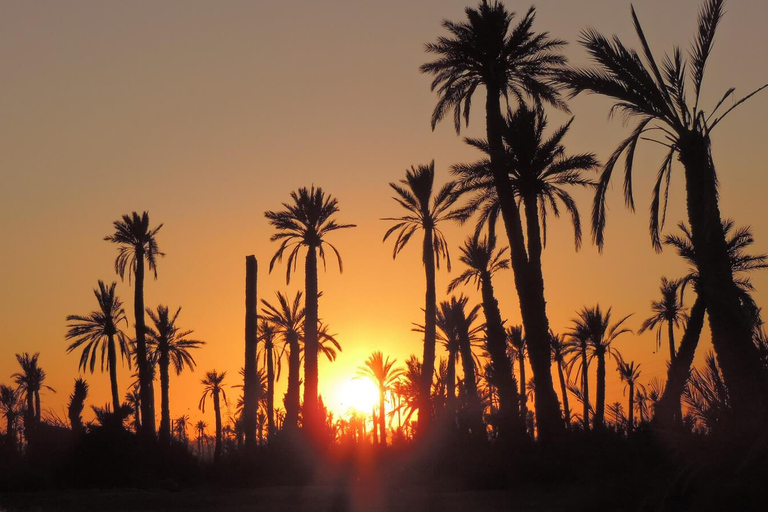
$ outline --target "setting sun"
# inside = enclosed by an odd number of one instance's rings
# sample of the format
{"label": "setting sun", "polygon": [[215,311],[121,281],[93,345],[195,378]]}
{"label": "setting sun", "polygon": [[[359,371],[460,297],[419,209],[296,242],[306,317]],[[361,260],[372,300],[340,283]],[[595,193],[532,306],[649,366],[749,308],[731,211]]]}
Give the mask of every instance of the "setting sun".
{"label": "setting sun", "polygon": [[379,397],[377,388],[373,383],[366,379],[360,378],[353,378],[340,384],[338,390],[338,394],[340,406],[340,413],[345,414],[352,410],[369,416],[372,410],[378,406]]}

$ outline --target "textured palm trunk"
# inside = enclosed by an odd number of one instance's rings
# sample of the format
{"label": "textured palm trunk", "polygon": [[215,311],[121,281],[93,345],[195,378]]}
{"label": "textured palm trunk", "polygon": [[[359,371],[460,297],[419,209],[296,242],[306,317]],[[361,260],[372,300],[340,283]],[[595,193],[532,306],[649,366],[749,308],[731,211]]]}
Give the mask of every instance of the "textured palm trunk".
{"label": "textured palm trunk", "polygon": [[305,269],[306,313],[305,321],[304,370],[305,374],[303,414],[304,422],[304,427],[309,429],[311,434],[319,434],[321,427],[321,420],[318,409],[318,289],[317,266],[317,255],[315,246],[309,246],[307,254]]}
{"label": "textured palm trunk", "polygon": [[116,371],[117,363],[117,359],[114,335],[109,333],[108,338],[108,359],[110,378],[111,391],[113,411],[117,412],[121,405],[118,391],[117,370]]}
{"label": "textured palm trunk", "polygon": [[535,402],[537,426],[540,439],[546,441],[562,434],[564,428],[560,412],[560,405],[555,392],[551,374],[549,329],[540,260],[537,265],[531,265],[526,251],[520,214],[515,203],[514,193],[504,166],[504,152],[502,134],[504,123],[500,107],[500,90],[488,86],[486,105],[486,124],[493,178],[510,246],[511,262],[520,305],[521,315],[529,344],[529,354],[536,387]]}
{"label": "textured palm trunk", "polygon": [[298,420],[300,385],[300,351],[298,339],[295,334],[291,334],[288,340],[290,353],[289,354],[289,364],[288,387],[286,395],[286,404],[285,402],[286,413],[284,422],[285,428],[291,430],[296,428],[298,424]]}
{"label": "textured palm trunk", "polygon": [[588,359],[586,350],[582,350],[582,379],[583,409],[583,421],[585,430],[589,430],[590,424],[589,380],[588,369]]}
{"label": "textured palm trunk", "polygon": [[628,411],[629,419],[628,432],[632,432],[634,429],[634,382],[629,382],[629,407]]}
{"label": "textured palm trunk", "polygon": [[668,338],[669,342],[670,360],[670,364],[673,363],[676,357],[675,345],[674,334],[674,325],[672,320],[668,320]]}
{"label": "textured palm trunk", "polygon": [[139,375],[142,435],[146,438],[155,438],[154,395],[147,354],[145,335],[146,330],[144,312],[144,251],[137,251],[136,255],[134,308],[136,335],[136,359]]}
{"label": "textured palm trunk", "polygon": [[681,399],[688,379],[705,318],[706,306],[703,299],[699,294],[692,307],[685,331],[682,338],[676,359],[670,364],[667,374],[667,382],[663,395],[655,405],[654,424],[666,428],[672,428],[681,417]]}
{"label": "textured palm trunk", "polygon": [[569,405],[569,401],[567,392],[567,388],[562,365],[562,361],[558,361],[557,364],[559,380],[561,389],[563,408],[564,416],[564,420],[566,428],[570,428],[571,420],[571,413]]}
{"label": "textured palm trunk", "polygon": [[499,401],[499,426],[500,434],[504,436],[514,430],[516,426],[522,425],[520,418],[518,406],[519,398],[513,374],[512,365],[506,352],[506,338],[498,304],[494,294],[490,272],[482,272],[481,277],[481,287],[483,302],[483,309],[486,320],[486,337],[487,349],[490,355],[493,372],[493,378],[494,384],[498,391]]}
{"label": "textured palm trunk", "polygon": [[734,281],[718,204],[717,180],[708,137],[691,131],[679,139],[680,159],[685,169],[688,213],[694,250],[694,258],[700,275],[697,292],[701,294],[706,304],[715,352],[732,400],[735,428],[747,433],[758,434],[768,418],[768,376],[760,363],[758,351],[752,341],[752,322],[748,314],[741,306],[738,289]]}
{"label": "textured palm trunk", "polygon": [[419,406],[419,429],[421,434],[426,434],[430,428],[432,414],[430,393],[435,364],[436,336],[436,278],[435,259],[433,243],[433,226],[425,226],[423,246],[423,263],[425,267],[426,281],[425,314],[425,328]]}
{"label": "textured palm trunk", "polygon": [[219,391],[215,390],[213,393],[213,398],[215,414],[215,426],[216,434],[214,456],[214,461],[218,461],[221,455],[222,451],[222,428],[220,404]]}
{"label": "textured palm trunk", "polygon": [[27,390],[26,397],[27,406],[24,412],[24,424],[25,436],[27,437],[27,441],[29,441],[29,437],[28,434],[34,430],[34,427],[36,415],[35,412],[34,391]]}
{"label": "textured palm trunk", "polygon": [[159,439],[162,444],[170,444],[171,438],[171,422],[169,404],[169,374],[170,360],[167,348],[161,349],[158,361],[160,372],[161,396],[161,418],[159,430]]}
{"label": "textured palm trunk", "polygon": [[448,412],[449,415],[453,415],[456,411],[455,402],[456,394],[455,390],[456,386],[456,350],[449,350],[447,374],[446,377],[447,382],[446,389],[446,400]]}
{"label": "textured palm trunk", "polygon": [[35,424],[39,424],[41,420],[41,405],[40,392],[38,388],[35,392]]}
{"label": "textured palm trunk", "polygon": [[381,445],[386,447],[386,436],[385,413],[385,396],[383,388],[379,388],[379,417],[380,437]]}
{"label": "textured palm trunk", "polygon": [[597,353],[596,356],[597,360],[596,397],[596,403],[594,421],[593,425],[595,429],[601,429],[604,425],[605,397],[606,375],[606,367],[605,354]]}
{"label": "textured palm trunk", "polygon": [[527,400],[526,384],[525,365],[525,360],[523,351],[522,350],[518,352],[518,365],[520,377],[520,405],[521,415],[524,420],[524,422],[528,415]]}
{"label": "textured palm trunk", "polygon": [[[468,331],[463,328],[459,334],[459,347],[461,355],[463,374],[464,372],[464,385],[466,400],[468,406],[469,424],[473,435],[480,436],[485,434],[482,418],[482,411],[478,395],[474,361],[472,354],[471,344]],[[464,324],[465,320],[462,314],[461,323]]]}
{"label": "textured palm trunk", "polygon": [[259,397],[258,392],[257,345],[258,341],[257,334],[257,324],[258,320],[257,311],[258,304],[257,297],[257,280],[258,264],[254,255],[246,256],[245,310],[245,351],[243,397],[243,425],[245,445],[249,448],[256,445],[256,435],[258,404]]}
{"label": "textured palm trunk", "polygon": [[267,411],[268,433],[270,438],[275,433],[274,410],[274,384],[275,378],[273,356],[273,346],[271,345],[266,348],[267,352]]}

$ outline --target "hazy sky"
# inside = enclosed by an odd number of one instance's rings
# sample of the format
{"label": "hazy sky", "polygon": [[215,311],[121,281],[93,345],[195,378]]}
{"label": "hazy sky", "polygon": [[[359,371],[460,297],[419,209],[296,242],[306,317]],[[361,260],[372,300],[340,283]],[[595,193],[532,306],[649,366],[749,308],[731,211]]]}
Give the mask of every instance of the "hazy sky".
{"label": "hazy sky", "polygon": [[[184,307],[178,323],[209,344],[195,355],[199,370],[171,378],[171,415],[189,414],[195,421],[204,370],[227,370],[229,385],[238,383],[237,370],[242,366],[244,309],[244,256],[255,253],[260,263],[259,296],[271,300],[278,289],[293,293],[304,286],[301,272],[286,287],[282,265],[270,276],[266,267],[275,249],[263,211],[278,208],[298,186],[318,184],[340,200],[340,221],[357,223],[357,229],[334,233],[329,238],[344,254],[345,272],[341,276],[333,264],[320,274],[320,313],[345,349],[335,364],[321,363],[320,389],[328,404],[341,411],[339,390],[374,349],[404,360],[411,353],[421,354],[421,340],[410,323],[423,321],[424,279],[417,242],[392,261],[390,244],[380,243],[388,224],[378,219],[401,213],[386,184],[403,178],[406,167],[435,159],[440,181],[448,180],[448,166],[479,156],[456,136],[449,121],[430,131],[429,120],[436,98],[417,66],[428,60],[422,45],[443,34],[440,19],[462,20],[465,2],[443,0],[287,2],[281,1],[138,1],[0,2],[0,227],[0,382],[9,383],[18,351],[41,352],[41,364],[57,393],[43,392],[43,408],[61,416],[78,370],[79,354],[65,354],[65,315],[89,313],[97,305],[91,291],[99,280],[116,281],[113,265],[117,249],[103,240],[121,214],[148,209],[153,224],[164,223],[157,240],[167,256],[159,261],[158,280],[146,282],[146,306]],[[609,193],[610,214],[604,255],[588,243],[576,254],[568,220],[551,221],[544,266],[549,315],[554,331],[565,332],[576,311],[585,305],[613,306],[615,317],[635,313],[628,325],[635,330],[648,315],[662,275],[678,278],[686,268],[671,251],[656,255],[649,242],[647,207],[661,152],[648,143],[639,152],[636,168],[637,215],[625,211],[619,185]],[[764,157],[768,93],[762,93],[715,131],[714,154],[721,182],[722,213],[754,228],[756,252],[768,252],[768,220],[765,215],[766,164]],[[730,85],[743,94],[768,81],[766,62],[768,5],[764,0],[731,0],[708,70],[704,103],[710,107]],[[541,0],[535,28],[572,42],[567,51],[573,62],[583,62],[586,54],[577,43],[579,31],[587,25],[636,45],[626,0]],[[699,1],[638,0],[635,5],[654,48],[660,54],[678,43],[687,49],[694,32]],[[607,121],[608,101],[586,97],[570,102],[576,120],[565,145],[573,152],[594,151],[603,161],[629,130],[619,120]],[[666,352],[655,353],[654,334],[621,336],[615,346],[628,358],[642,363],[642,382],[665,373]],[[511,325],[521,321],[511,273],[506,271],[495,279],[503,314]],[[445,227],[456,264],[453,273],[438,273],[438,299],[460,267],[457,250],[470,228]],[[675,168],[667,232],[685,218],[682,174]],[[92,390],[88,404],[103,405],[108,399],[108,374],[87,375]],[[484,136],[483,92],[479,91],[467,136]],[[618,378],[610,362],[608,401],[624,400]],[[767,302],[768,274],[755,274],[758,304]],[[132,287],[121,281],[117,287],[132,321]],[[592,196],[576,193],[586,226]],[[119,371],[121,394],[129,384],[129,370]],[[529,2],[507,2],[508,8],[524,12]],[[552,113],[552,125],[565,121],[563,114]]]}

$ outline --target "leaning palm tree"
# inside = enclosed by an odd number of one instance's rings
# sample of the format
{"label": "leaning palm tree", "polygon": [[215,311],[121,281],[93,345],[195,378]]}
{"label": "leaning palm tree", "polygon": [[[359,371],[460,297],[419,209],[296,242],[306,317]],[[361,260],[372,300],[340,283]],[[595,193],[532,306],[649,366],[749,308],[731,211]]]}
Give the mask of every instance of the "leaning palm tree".
{"label": "leaning palm tree", "polygon": [[171,423],[169,402],[170,368],[172,364],[176,375],[180,375],[185,367],[189,367],[192,372],[196,364],[189,350],[200,348],[206,342],[187,338],[194,332],[190,330],[183,331],[176,324],[181,308],[180,306],[172,316],[167,306],[158,305],[156,312],[148,308],[146,311],[154,324],[154,328],[147,328],[147,345],[151,360],[157,362],[160,373],[161,395],[161,418],[159,434],[160,441],[168,444],[171,439]]}
{"label": "leaning palm tree", "polygon": [[385,400],[386,394],[391,392],[395,384],[401,377],[404,373],[404,369],[395,368],[396,359],[385,358],[381,351],[374,351],[365,362],[363,366],[358,367],[356,378],[368,378],[376,385],[379,391],[379,409],[378,414],[379,426],[379,438],[382,446],[386,446],[385,405]]}
{"label": "leaning palm tree", "polygon": [[528,350],[527,338],[523,334],[523,326],[517,325],[508,328],[506,332],[506,338],[510,359],[518,361],[520,389],[519,391],[520,407],[520,414],[523,419],[527,418],[528,410],[527,405],[528,397],[526,391],[526,384],[525,361]]}
{"label": "leaning palm tree", "polygon": [[686,317],[685,313],[685,309],[678,295],[678,291],[682,282],[674,280],[670,281],[666,277],[662,277],[661,286],[662,301],[652,301],[652,308],[654,315],[645,320],[637,334],[641,334],[647,330],[657,329],[657,349],[661,347],[663,327],[667,327],[670,357],[670,365],[674,362],[676,355],[674,329],[680,327]]}
{"label": "leaning palm tree", "polygon": [[41,419],[41,405],[40,392],[43,387],[55,392],[53,388],[44,384],[46,373],[38,364],[39,356],[39,352],[32,355],[28,353],[16,354],[16,358],[22,370],[11,375],[17,386],[22,398],[26,400],[26,409],[24,418],[25,436],[32,432]]}
{"label": "leaning palm tree", "polygon": [[572,322],[572,336],[586,338],[590,354],[588,359],[597,361],[596,397],[594,422],[593,424],[596,429],[604,426],[606,378],[606,357],[618,357],[617,352],[611,345],[619,335],[633,331],[622,326],[631,314],[624,317],[611,325],[611,319],[612,307],[603,312],[599,305],[592,308],[583,308]]}
{"label": "leaning palm tree", "polygon": [[389,184],[396,194],[393,198],[407,211],[406,216],[383,218],[396,223],[385,232],[383,240],[397,234],[393,250],[393,260],[399,254],[418,230],[423,230],[422,259],[426,276],[426,290],[422,381],[420,395],[423,401],[419,407],[419,427],[423,433],[429,428],[431,406],[428,402],[435,363],[436,335],[436,313],[437,309],[435,275],[442,259],[446,260],[450,272],[450,258],[446,239],[438,225],[452,218],[450,210],[456,199],[454,182],[447,183],[434,194],[434,160],[428,165],[420,165],[406,171],[406,178],[398,183]]}
{"label": "leaning palm tree", "polygon": [[222,429],[220,399],[223,399],[224,403],[227,404],[227,399],[225,391],[223,387],[223,381],[227,372],[218,373],[215,369],[206,373],[206,377],[201,382],[204,387],[204,391],[198,406],[200,410],[204,413],[205,409],[206,398],[210,395],[213,401],[215,417],[216,438],[214,454],[215,461],[220,458],[222,450]]}
{"label": "leaning palm tree", "polygon": [[327,235],[336,230],[355,227],[355,224],[339,224],[333,217],[339,211],[337,199],[325,193],[322,188],[313,186],[309,189],[303,187],[295,192],[291,192],[292,203],[283,203],[284,211],[265,211],[265,216],[277,232],[271,236],[270,241],[281,241],[280,245],[270,262],[270,273],[276,262],[282,261],[284,253],[288,252],[286,264],[286,284],[290,282],[291,271],[295,271],[301,249],[306,247],[307,253],[305,263],[305,287],[306,309],[305,342],[304,423],[311,428],[313,432],[319,432],[322,422],[318,414],[318,275],[317,263],[319,255],[325,267],[325,246],[329,247],[334,253],[337,259],[340,273],[343,269],[341,257],[337,249],[326,240]]}
{"label": "leaning palm tree", "polygon": [[536,396],[539,434],[546,439],[563,430],[557,398],[552,382],[549,361],[549,329],[542,284],[531,280],[520,215],[504,161],[504,120],[501,108],[501,98],[517,100],[520,104],[526,96],[536,101],[544,101],[560,108],[566,109],[551,78],[553,72],[566,62],[560,51],[565,42],[532,30],[536,12],[532,7],[513,28],[514,13],[508,12],[502,3],[484,1],[476,8],[466,7],[466,21],[458,22],[444,21],[443,25],[450,33],[450,37],[440,37],[437,42],[426,45],[426,52],[436,55],[437,59],[421,66],[422,72],[434,75],[431,90],[437,89],[439,98],[432,115],[432,128],[452,109],[456,132],[460,131],[462,113],[468,125],[472,97],[479,86],[486,87],[486,132],[490,157],[490,170],[511,249],[511,258],[524,326],[536,350],[534,370],[538,389]]}
{"label": "leaning palm tree", "polygon": [[11,449],[15,449],[17,440],[16,427],[19,409],[20,394],[18,390],[6,385],[0,385],[0,412],[6,420],[6,438]]}
{"label": "leaning palm tree", "polygon": [[263,358],[262,367],[266,369],[266,415],[268,436],[272,436],[275,432],[274,409],[274,392],[275,383],[280,376],[284,351],[275,346],[275,340],[277,336],[277,330],[273,324],[263,318],[259,323],[258,328],[258,337],[263,346],[261,353]]}
{"label": "leaning palm tree", "polygon": [[148,211],[140,215],[136,211],[129,215],[123,215],[121,219],[114,222],[115,233],[103,239],[118,245],[118,255],[115,261],[115,271],[123,280],[127,271],[129,282],[135,277],[134,311],[136,332],[135,343],[135,353],[140,385],[142,426],[144,436],[155,437],[155,424],[153,382],[150,371],[145,337],[146,331],[144,312],[144,291],[145,261],[148,268],[157,279],[157,258],[164,255],[158,248],[156,237],[163,224],[150,229]]}
{"label": "leaning palm tree", "polygon": [[631,432],[634,428],[634,410],[635,388],[641,373],[640,368],[640,364],[635,364],[635,361],[626,362],[619,356],[617,359],[617,370],[621,379],[625,384],[625,391],[628,389],[629,402],[628,407],[628,431]]}
{"label": "leaning palm tree", "polygon": [[289,368],[288,373],[288,385],[285,402],[286,414],[284,425],[289,429],[295,429],[298,425],[300,402],[300,378],[301,356],[301,342],[304,336],[305,309],[302,305],[302,292],[297,292],[294,300],[290,303],[287,295],[277,291],[277,307],[262,299],[263,310],[262,315],[266,321],[274,327],[274,336],[279,336],[283,343],[282,354],[287,347]]}
{"label": "leaning palm tree", "polygon": [[553,333],[551,333],[551,340],[552,360],[557,366],[562,398],[564,419],[566,428],[570,428],[571,422],[571,411],[569,405],[568,393],[564,371],[566,364],[565,360],[567,344],[564,336]]}
{"label": "leaning palm tree", "polygon": [[719,359],[725,380],[734,396],[733,410],[745,431],[759,431],[768,416],[768,378],[762,370],[755,348],[751,341],[751,318],[740,306],[738,285],[733,280],[719,206],[718,180],[711,149],[711,134],[728,114],[767,85],[739,100],[721,114],[717,112],[735,92],[730,88],[709,113],[700,108],[700,98],[705,70],[714,42],[716,31],[723,17],[725,0],[707,0],[699,16],[698,31],[688,58],[677,48],[659,64],[653,54],[634,9],[632,15],[644,59],[617,38],[610,40],[594,30],[582,32],[582,42],[595,63],[595,67],[563,70],[560,78],[575,95],[585,92],[603,95],[616,101],[612,110],[637,119],[638,123],[630,136],[619,145],[607,162],[600,178],[593,207],[593,233],[595,242],[602,249],[606,219],[606,196],[613,170],[621,155],[626,152],[624,188],[625,201],[630,209],[634,207],[632,184],[633,157],[639,140],[657,132],[663,140],[657,140],[669,150],[657,175],[651,206],[650,232],[653,246],[660,250],[666,200],[675,156],[682,164],[686,186],[686,203],[692,238],[696,266],[700,275],[699,291],[707,305],[714,347]]}
{"label": "leaning palm tree", "polygon": [[502,434],[507,434],[519,420],[518,401],[518,394],[511,363],[506,351],[506,335],[498,303],[494,293],[492,278],[496,272],[509,268],[509,259],[505,257],[506,247],[495,251],[496,241],[493,235],[481,240],[478,232],[467,240],[462,247],[460,261],[469,267],[449,284],[448,291],[452,292],[461,284],[473,283],[481,289],[483,310],[485,318],[485,348],[491,359],[492,371],[485,374],[490,378],[489,383],[498,391],[499,399],[498,425]]}
{"label": "leaning palm tree", "polygon": [[107,287],[103,281],[98,280],[98,289],[93,289],[100,309],[87,316],[71,315],[67,316],[68,325],[67,340],[73,340],[66,350],[70,353],[82,345],[83,349],[79,365],[81,371],[85,371],[88,367],[93,374],[100,347],[101,357],[101,370],[108,369],[110,377],[113,410],[118,410],[121,404],[118,390],[117,375],[117,347],[119,347],[121,360],[127,360],[130,368],[130,355],[131,349],[129,341],[124,332],[119,327],[121,323],[128,324],[121,300],[115,295],[116,281]]}

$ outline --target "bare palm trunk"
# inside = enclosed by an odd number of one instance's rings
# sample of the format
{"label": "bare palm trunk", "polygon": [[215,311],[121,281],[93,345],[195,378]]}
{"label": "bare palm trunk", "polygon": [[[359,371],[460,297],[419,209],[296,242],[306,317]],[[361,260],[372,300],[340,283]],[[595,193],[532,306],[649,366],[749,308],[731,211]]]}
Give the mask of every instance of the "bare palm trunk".
{"label": "bare palm trunk", "polygon": [[275,377],[273,357],[273,347],[271,346],[266,348],[267,352],[267,411],[268,431],[268,435],[271,439],[275,432],[274,411],[274,383]]}
{"label": "bare palm trunk", "polygon": [[214,461],[218,461],[221,455],[222,451],[222,428],[220,404],[219,391],[214,389],[213,396],[215,415],[215,425],[216,433],[214,457]]}
{"label": "bare palm trunk", "polygon": [[114,338],[114,334],[108,334],[108,359],[110,378],[111,391],[113,410],[116,411],[120,408],[121,404],[118,391],[117,370],[116,371],[117,363],[117,359]]}
{"label": "bare palm trunk", "polygon": [[670,364],[673,363],[676,357],[675,345],[674,336],[674,325],[672,320],[668,320],[668,336],[669,342],[670,360]]}
{"label": "bare palm trunk", "polygon": [[256,434],[258,403],[259,398],[258,393],[257,344],[257,324],[258,320],[257,311],[257,280],[258,264],[254,255],[246,256],[245,311],[245,352],[243,394],[243,427],[246,446],[250,448],[256,444]]}
{"label": "bare palm trunk", "polygon": [[564,420],[566,428],[570,428],[571,420],[571,413],[569,405],[569,401],[567,392],[567,388],[561,360],[557,362],[558,373],[561,390],[563,404]]}
{"label": "bare palm trunk", "polygon": [[596,356],[597,360],[596,399],[596,404],[594,421],[593,425],[595,429],[601,429],[604,425],[605,397],[606,375],[606,367],[605,354],[598,353]]}
{"label": "bare palm trunk", "polygon": [[[473,436],[483,436],[485,432],[482,419],[482,412],[478,395],[474,362],[469,334],[465,328],[459,334],[459,348],[461,353],[462,367],[464,375],[464,386],[469,416],[469,423]],[[464,324],[464,318],[462,318],[462,324]]]}
{"label": "bare palm trunk", "polygon": [[39,389],[35,391],[35,423],[36,425],[40,423],[41,419],[41,404],[40,393]]}
{"label": "bare palm trunk", "polygon": [[525,360],[523,351],[521,350],[518,354],[518,360],[520,379],[520,405],[521,415],[525,422],[526,420],[528,414],[527,401],[526,383],[525,364]]}
{"label": "bare palm trunk", "polygon": [[161,396],[161,418],[159,432],[159,441],[164,444],[169,444],[171,439],[171,424],[169,404],[169,370],[170,362],[168,350],[161,350],[158,361],[160,372]]}
{"label": "bare palm trunk", "polygon": [[544,296],[544,288],[540,262],[531,266],[525,246],[520,214],[515,203],[513,191],[503,164],[504,156],[502,133],[504,122],[500,107],[500,90],[488,86],[486,102],[486,125],[494,182],[510,246],[511,260],[523,323],[529,343],[529,352],[536,388],[535,400],[538,434],[543,441],[559,436],[564,429],[560,413],[560,405],[555,392],[551,374],[549,327]]}
{"label": "bare palm trunk", "polygon": [[629,381],[629,407],[628,411],[629,419],[628,432],[631,433],[634,429],[634,382]]}
{"label": "bare palm trunk", "polygon": [[385,413],[385,396],[383,388],[380,388],[379,393],[379,415],[380,437],[380,443],[382,446],[386,446],[386,436]]}
{"label": "bare palm trunk", "polygon": [[305,342],[304,349],[305,353],[304,368],[305,375],[304,384],[304,400],[303,409],[304,427],[309,429],[311,434],[318,434],[321,429],[318,407],[318,291],[317,264],[317,255],[315,246],[308,246],[305,270],[306,313],[305,322]]}
{"label": "bare palm trunk", "polygon": [[155,426],[153,388],[147,356],[145,337],[146,330],[144,312],[144,279],[145,275],[144,266],[144,250],[136,251],[134,311],[135,315],[136,339],[136,360],[139,374],[142,435],[148,439],[154,437],[156,433]]}
{"label": "bare palm trunk", "polygon": [[446,399],[448,413],[452,418],[456,411],[455,401],[456,397],[455,387],[456,388],[456,350],[450,350],[448,357],[448,365],[446,378],[447,382]]}
{"label": "bare palm trunk", "polygon": [[291,334],[288,340],[289,346],[289,364],[288,387],[286,395],[286,413],[284,423],[286,429],[294,430],[298,424],[299,399],[300,393],[300,353],[299,343],[296,334]]}
{"label": "bare palm trunk", "polygon": [[590,424],[589,380],[588,369],[588,359],[586,350],[582,350],[582,383],[583,405],[583,421],[585,430],[589,430]]}
{"label": "bare palm trunk", "polygon": [[425,331],[420,392],[419,417],[419,429],[421,434],[427,434],[431,423],[431,405],[430,392],[435,364],[436,336],[436,278],[435,259],[433,243],[433,226],[425,226],[423,246],[423,262],[425,267],[426,281],[425,314]]}
{"label": "bare palm trunk", "polygon": [[688,213],[694,250],[694,260],[699,271],[698,293],[702,295],[707,307],[713,344],[724,379],[733,400],[734,424],[741,431],[752,434],[760,432],[768,416],[768,378],[760,363],[758,352],[752,341],[752,323],[746,311],[741,306],[738,289],[734,281],[718,204],[717,180],[708,136],[692,132],[679,137],[680,159],[685,169]]}

